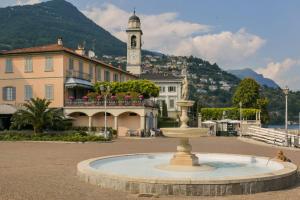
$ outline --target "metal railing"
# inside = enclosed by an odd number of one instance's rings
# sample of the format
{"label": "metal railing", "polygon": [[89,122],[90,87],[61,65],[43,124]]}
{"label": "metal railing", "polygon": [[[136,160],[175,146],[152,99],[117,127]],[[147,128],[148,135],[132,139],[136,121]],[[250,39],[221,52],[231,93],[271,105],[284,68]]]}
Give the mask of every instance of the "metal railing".
{"label": "metal railing", "polygon": [[71,70],[67,70],[66,77],[69,78],[76,78],[86,80],[91,80],[92,78],[90,74],[78,71]]}
{"label": "metal railing", "polygon": [[252,126],[248,128],[248,136],[253,139],[265,142],[266,143],[272,144],[280,146],[291,146],[299,148],[300,146],[300,136],[298,135],[291,134],[287,134],[284,132],[278,131],[273,129],[263,128]]}
{"label": "metal railing", "polygon": [[[155,108],[158,107],[156,103],[154,101],[146,99],[147,100],[130,100],[126,101],[116,100],[107,100],[107,106],[136,106],[151,107]],[[95,106],[104,107],[104,100],[93,100],[77,99],[69,100],[71,99],[65,101],[65,106],[74,107],[78,107]]]}

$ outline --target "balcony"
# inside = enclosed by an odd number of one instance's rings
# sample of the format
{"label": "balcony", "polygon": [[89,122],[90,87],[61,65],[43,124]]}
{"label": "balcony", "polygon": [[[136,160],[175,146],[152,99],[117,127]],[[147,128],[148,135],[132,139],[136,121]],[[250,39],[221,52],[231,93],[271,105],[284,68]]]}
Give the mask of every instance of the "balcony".
{"label": "balcony", "polygon": [[[125,101],[111,100],[107,100],[107,107],[129,107],[127,106],[134,107],[145,107],[158,108],[158,106],[154,101],[147,99],[143,100],[139,100],[133,101],[134,100]],[[76,99],[72,100],[66,100],[65,103],[65,107],[104,107],[104,100],[89,100],[79,99]]]}
{"label": "balcony", "polygon": [[81,72],[80,71],[68,70],[67,71],[66,77],[69,78],[73,78],[85,80],[90,81],[92,78],[90,74]]}

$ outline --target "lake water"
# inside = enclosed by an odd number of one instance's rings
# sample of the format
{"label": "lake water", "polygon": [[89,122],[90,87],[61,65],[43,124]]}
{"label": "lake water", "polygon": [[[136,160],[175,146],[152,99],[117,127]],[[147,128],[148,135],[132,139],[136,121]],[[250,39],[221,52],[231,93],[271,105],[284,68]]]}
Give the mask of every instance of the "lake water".
{"label": "lake water", "polygon": [[[285,125],[268,125],[267,128],[284,129],[285,129]],[[299,129],[299,125],[298,124],[294,124],[292,125],[288,125],[288,129],[295,130]]]}

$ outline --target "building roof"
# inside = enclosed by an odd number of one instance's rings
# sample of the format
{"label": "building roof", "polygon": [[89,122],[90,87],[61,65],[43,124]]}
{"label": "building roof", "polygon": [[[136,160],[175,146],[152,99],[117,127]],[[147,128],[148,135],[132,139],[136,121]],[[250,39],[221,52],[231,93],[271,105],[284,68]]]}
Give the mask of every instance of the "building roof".
{"label": "building roof", "polygon": [[174,75],[169,74],[153,73],[145,73],[140,75],[140,79],[144,79],[156,81],[172,81],[181,82],[182,80],[182,78],[174,76]]}
{"label": "building roof", "polygon": [[94,58],[91,58],[85,55],[81,55],[77,53],[73,50],[62,45],[56,44],[51,44],[47,45],[34,47],[25,48],[10,50],[6,51],[2,51],[0,52],[0,56],[11,55],[26,54],[35,53],[54,52],[65,52],[84,59],[94,62],[98,64],[101,64],[113,69],[134,77],[136,77],[136,76],[130,73],[119,68],[114,67],[99,60]]}
{"label": "building roof", "polygon": [[136,21],[140,22],[140,19],[137,15],[136,17],[135,11],[135,9],[133,14],[129,19],[129,21]]}

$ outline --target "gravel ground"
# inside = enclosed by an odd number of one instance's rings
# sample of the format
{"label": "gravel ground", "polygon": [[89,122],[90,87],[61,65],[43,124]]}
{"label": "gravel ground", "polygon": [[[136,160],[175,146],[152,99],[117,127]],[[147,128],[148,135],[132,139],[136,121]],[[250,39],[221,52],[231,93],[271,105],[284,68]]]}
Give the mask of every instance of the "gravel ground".
{"label": "gravel ground", "polygon": [[[4,200],[100,200],[109,199],[113,200],[134,199],[153,199],[151,198],[144,198],[123,192],[119,192],[108,189],[104,189],[79,181],[76,175],[76,164],[81,161],[90,158],[108,155],[131,153],[156,152],[169,152],[174,151],[177,143],[176,139],[157,138],[155,139],[120,139],[111,143],[67,143],[21,142],[0,142],[0,199]],[[247,143],[233,138],[207,137],[207,138],[192,139],[193,150],[199,152],[233,153],[240,154],[252,154],[262,156],[274,157],[278,149],[271,147]],[[298,185],[292,188],[281,191],[261,193],[252,195],[216,197],[172,197],[160,196],[159,199],[202,199],[225,200],[234,200],[238,199],[249,200],[290,200],[300,200],[300,180]],[[300,166],[300,151],[284,150],[285,154],[295,163]]]}

